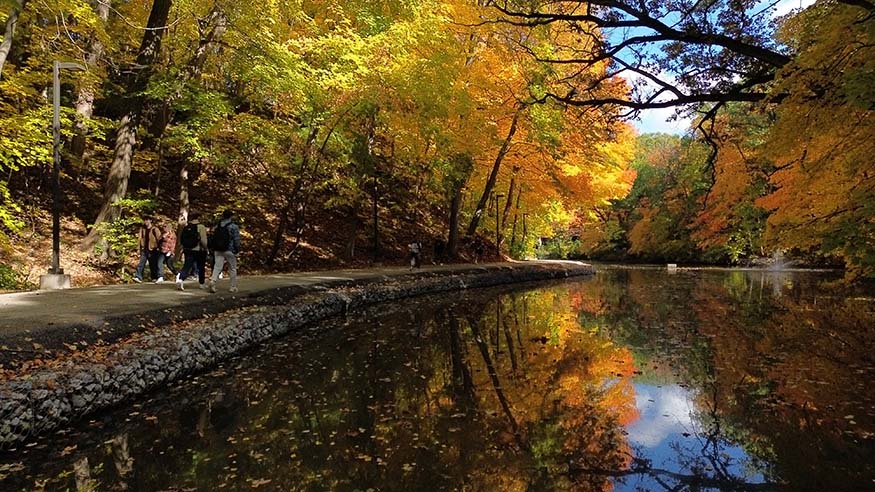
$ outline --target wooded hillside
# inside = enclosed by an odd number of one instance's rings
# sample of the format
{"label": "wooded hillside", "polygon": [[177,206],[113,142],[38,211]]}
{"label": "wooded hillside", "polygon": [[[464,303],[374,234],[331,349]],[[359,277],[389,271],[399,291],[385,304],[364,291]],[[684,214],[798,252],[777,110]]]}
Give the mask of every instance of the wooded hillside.
{"label": "wooded hillside", "polygon": [[[867,1],[821,1],[799,13],[775,18],[773,4],[752,1],[580,2],[453,0],[339,0],[236,2],[221,0],[4,0],[0,6],[5,23],[0,63],[0,288],[23,287],[47,266],[49,255],[52,149],[51,112],[52,61],[83,63],[87,71],[62,71],[63,268],[90,270],[92,282],[123,278],[119,268],[130,261],[138,215],[150,212],[182,226],[194,208],[210,218],[228,207],[236,211],[245,242],[243,264],[248,271],[305,269],[401,260],[411,239],[465,260],[497,235],[504,254],[520,257],[534,254],[539,238],[554,238],[538,254],[734,262],[779,251],[846,263],[854,276],[875,272],[872,166],[875,98],[875,5]],[[626,120],[638,110],[671,106],[696,120],[686,137],[638,136]]]}

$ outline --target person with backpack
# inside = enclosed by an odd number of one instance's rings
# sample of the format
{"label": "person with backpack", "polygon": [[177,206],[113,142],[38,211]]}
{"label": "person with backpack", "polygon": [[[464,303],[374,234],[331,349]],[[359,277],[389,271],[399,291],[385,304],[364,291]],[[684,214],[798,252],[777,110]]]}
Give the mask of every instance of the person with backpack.
{"label": "person with backpack", "polygon": [[153,281],[159,278],[159,271],[158,264],[160,253],[160,248],[162,236],[159,228],[153,224],[153,218],[150,216],[143,216],[143,221],[138,233],[138,248],[140,255],[138,266],[132,281],[137,283],[141,283],[143,279],[143,275],[146,263],[149,263],[150,276]]}
{"label": "person with backpack", "polygon": [[198,212],[192,212],[188,223],[182,230],[179,236],[180,243],[183,248],[184,254],[184,265],[177,278],[176,285],[179,290],[184,290],[184,279],[186,279],[195,265],[197,266],[198,274],[199,288],[206,289],[205,280],[206,259],[208,244],[206,227],[198,221],[200,216]]}
{"label": "person with backpack", "polygon": [[225,263],[229,265],[230,283],[230,292],[237,292],[237,259],[236,257],[240,250],[240,235],[239,228],[233,221],[233,212],[230,210],[225,210],[222,215],[222,219],[214,230],[211,239],[210,249],[213,251],[215,261],[211,277],[210,292],[216,293],[216,285]]}

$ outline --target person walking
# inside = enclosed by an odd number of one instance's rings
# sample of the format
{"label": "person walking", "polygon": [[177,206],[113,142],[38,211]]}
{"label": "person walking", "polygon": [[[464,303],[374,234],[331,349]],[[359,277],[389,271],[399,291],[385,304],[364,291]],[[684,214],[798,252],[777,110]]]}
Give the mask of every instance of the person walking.
{"label": "person walking", "polygon": [[237,268],[237,256],[240,250],[240,235],[239,228],[233,221],[233,212],[230,210],[225,210],[219,223],[214,230],[212,235],[210,247],[214,255],[214,264],[211,275],[210,292],[216,293],[216,284],[219,279],[225,263],[228,263],[230,278],[230,292],[234,293],[238,291]]}
{"label": "person walking", "polygon": [[422,246],[419,241],[412,241],[408,246],[410,257],[409,261],[410,265],[410,270],[421,267],[421,258]]}
{"label": "person walking", "polygon": [[150,216],[143,216],[142,223],[138,233],[138,248],[140,255],[139,262],[134,276],[133,281],[137,283],[142,283],[144,270],[147,262],[149,263],[150,276],[152,280],[157,280],[159,276],[158,262],[160,254],[161,232],[159,228],[153,224],[153,218]]}
{"label": "person walking", "polygon": [[164,280],[164,267],[170,270],[171,274],[175,276],[178,272],[174,263],[174,253],[175,251],[177,238],[172,225],[168,223],[164,227],[164,231],[162,236],[161,247],[162,256],[159,260],[159,277],[156,283],[162,283]]}
{"label": "person walking", "polygon": [[208,244],[206,227],[198,221],[200,216],[198,212],[191,212],[188,224],[182,229],[179,239],[184,251],[184,265],[177,278],[176,283],[177,287],[180,291],[184,290],[184,279],[186,279],[195,265],[197,266],[198,274],[199,288],[206,289],[205,280],[206,259]]}

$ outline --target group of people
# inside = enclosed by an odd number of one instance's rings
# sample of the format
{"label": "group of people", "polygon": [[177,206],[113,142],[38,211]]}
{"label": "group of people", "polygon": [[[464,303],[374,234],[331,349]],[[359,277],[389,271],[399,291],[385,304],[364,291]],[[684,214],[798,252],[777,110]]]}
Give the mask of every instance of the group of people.
{"label": "group of people", "polygon": [[[200,221],[200,213],[191,211],[187,225],[180,232],[178,240],[184,255],[183,268],[177,272],[174,262],[174,256],[177,245],[177,237],[171,224],[166,224],[163,229],[155,225],[153,217],[145,216],[138,236],[140,257],[138,266],[133,280],[138,283],[142,282],[146,264],[148,263],[152,280],[156,283],[163,283],[165,266],[175,275],[175,282],[178,290],[184,290],[184,282],[190,275],[197,275],[199,288],[215,293],[218,281],[226,263],[230,274],[230,292],[236,292],[238,288],[237,271],[237,256],[241,250],[239,227],[233,222],[233,212],[226,209],[217,225],[210,231]],[[205,284],[208,255],[213,258],[212,272],[209,285]]]}

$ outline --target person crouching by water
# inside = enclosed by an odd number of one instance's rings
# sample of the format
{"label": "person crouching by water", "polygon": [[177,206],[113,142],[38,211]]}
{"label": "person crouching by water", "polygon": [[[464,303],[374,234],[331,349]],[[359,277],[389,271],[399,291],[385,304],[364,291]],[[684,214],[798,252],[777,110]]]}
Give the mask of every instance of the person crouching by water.
{"label": "person crouching by water", "polygon": [[237,259],[236,257],[240,250],[240,235],[239,228],[233,221],[233,212],[230,210],[225,210],[219,223],[214,230],[211,239],[211,249],[214,255],[214,264],[211,275],[210,292],[215,294],[216,290],[216,285],[225,263],[229,265],[230,281],[230,292],[234,293],[238,291],[237,276]]}
{"label": "person crouching by water", "polygon": [[421,267],[421,255],[422,247],[420,242],[414,241],[409,244],[408,246],[410,253],[410,270]]}
{"label": "person crouching by water", "polygon": [[174,263],[174,256],[177,238],[172,224],[168,223],[164,227],[161,244],[161,249],[162,255],[159,261],[159,277],[156,283],[162,283],[164,280],[164,269],[166,268],[175,276],[178,272]]}
{"label": "person crouching by water", "polygon": [[138,233],[138,246],[140,254],[139,263],[132,281],[138,283],[142,283],[144,271],[147,261],[149,265],[150,275],[152,280],[157,280],[160,274],[158,264],[160,254],[161,230],[153,224],[153,218],[150,216],[143,216],[143,222]]}
{"label": "person crouching by water", "polygon": [[199,222],[200,213],[192,212],[188,224],[182,229],[179,239],[184,251],[184,264],[176,281],[177,287],[180,291],[184,290],[184,280],[190,273],[192,268],[196,265],[198,270],[198,274],[199,288],[206,289],[205,278],[206,259],[208,246],[207,237],[207,231],[205,226]]}

